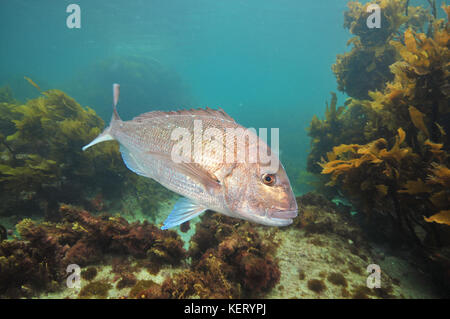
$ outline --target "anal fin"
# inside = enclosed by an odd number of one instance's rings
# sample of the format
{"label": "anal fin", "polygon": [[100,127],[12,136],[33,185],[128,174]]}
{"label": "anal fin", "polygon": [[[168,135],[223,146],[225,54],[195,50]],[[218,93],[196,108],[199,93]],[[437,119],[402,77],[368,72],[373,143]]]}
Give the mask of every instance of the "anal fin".
{"label": "anal fin", "polygon": [[186,198],[180,198],[176,203],[172,211],[164,222],[163,226],[160,228],[164,230],[181,224],[199,215],[204,212],[207,208],[197,204]]}

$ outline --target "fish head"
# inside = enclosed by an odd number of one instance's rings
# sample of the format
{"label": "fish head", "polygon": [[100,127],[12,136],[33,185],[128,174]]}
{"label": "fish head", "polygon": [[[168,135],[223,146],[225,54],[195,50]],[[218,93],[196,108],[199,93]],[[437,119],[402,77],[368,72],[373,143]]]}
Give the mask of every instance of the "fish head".
{"label": "fish head", "polygon": [[289,179],[283,167],[280,162],[277,170],[266,166],[262,166],[258,164],[243,164],[235,168],[228,185],[235,185],[235,187],[229,187],[227,199],[231,211],[234,216],[254,222],[270,226],[285,226],[290,225],[298,214],[298,206],[290,184]]}

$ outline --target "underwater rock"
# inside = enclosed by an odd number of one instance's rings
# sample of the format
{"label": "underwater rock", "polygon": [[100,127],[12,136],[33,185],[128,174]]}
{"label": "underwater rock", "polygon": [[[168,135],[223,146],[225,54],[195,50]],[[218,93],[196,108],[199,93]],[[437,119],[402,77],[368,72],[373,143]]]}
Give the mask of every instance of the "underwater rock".
{"label": "underwater rock", "polygon": [[[158,273],[154,272],[150,260],[141,253],[132,255],[117,248],[123,244],[114,245],[116,236],[110,239],[94,236],[105,245],[116,248],[116,254],[109,250],[100,252],[101,262],[81,270],[84,277],[95,267],[97,274],[94,280],[81,280],[82,295],[72,289],[62,289],[54,293],[47,292],[51,287],[41,289],[42,297],[77,298],[244,298],[252,297],[271,298],[403,298],[427,298],[439,296],[422,284],[420,290],[410,289],[419,273],[416,264],[410,265],[388,252],[371,247],[363,230],[347,210],[343,210],[320,194],[310,193],[297,198],[300,209],[299,219],[305,214],[304,220],[285,228],[273,228],[254,225],[216,214],[205,214],[196,225],[196,234],[191,240],[190,258],[183,260],[178,266],[167,264],[158,266]],[[111,221],[107,215],[95,217],[70,208],[76,222],[40,223],[25,221],[23,226],[35,237],[45,239],[53,232],[52,238],[57,238],[55,228],[59,233],[60,242],[70,242],[66,250],[80,241],[78,232],[85,233],[84,229],[95,234],[100,229],[110,233],[124,235],[133,224],[127,226],[119,220]],[[378,264],[381,268],[381,289],[361,289],[366,285],[368,264]],[[34,288],[25,281],[27,293],[21,292],[20,296],[31,296]],[[314,282],[308,287],[310,280],[320,281],[325,288],[314,289]],[[308,223],[318,223],[318,229],[308,229]],[[84,242],[92,246],[90,239],[84,235]],[[138,233],[148,235],[140,229]],[[440,258],[437,253],[433,258]]]}
{"label": "underwater rock", "polygon": [[[32,297],[36,292],[44,290],[49,291],[55,291],[63,280],[65,273],[60,266],[61,255],[58,250],[58,246],[53,239],[42,237],[33,243],[19,240],[5,240],[0,243],[0,297],[6,298]],[[46,249],[40,249],[43,245]]]}
{"label": "underwater rock", "polygon": [[83,299],[88,298],[99,298],[103,299],[107,298],[109,290],[113,287],[110,283],[101,281],[93,281],[95,282],[91,282],[82,288],[79,294],[79,297]]}
{"label": "underwater rock", "polygon": [[131,274],[124,274],[116,286],[118,289],[122,289],[126,287],[132,287],[136,284],[137,280],[135,275]]}
{"label": "underwater rock", "polygon": [[131,290],[129,296],[130,298],[141,299],[167,299],[169,296],[162,290],[162,286],[150,280],[142,280],[137,282],[135,286]]}
{"label": "underwater rock", "polygon": [[78,242],[101,251],[103,254],[108,252],[113,253],[130,255],[136,258],[144,258],[149,256],[149,252],[157,251],[158,258],[149,257],[153,263],[178,265],[184,258],[186,254],[179,236],[174,231],[163,231],[146,221],[142,223],[137,222],[130,224],[123,218],[105,215],[99,217],[95,217],[91,215],[86,211],[63,205],[60,212],[64,215],[63,221],[70,222],[73,226],[80,230],[82,235]]}
{"label": "underwater rock", "polygon": [[304,195],[298,200],[299,205],[299,216],[295,221],[293,226],[303,230],[307,236],[315,234],[321,234],[332,233],[343,237],[354,242],[356,246],[364,245],[366,241],[362,235],[358,225],[351,216],[350,212],[342,213],[338,212],[338,206],[334,203],[325,198],[322,194],[310,192]]}
{"label": "underwater rock", "polygon": [[[294,224],[285,229],[277,231],[271,240],[277,243],[278,247],[275,252],[274,258],[278,259],[278,264],[281,275],[279,283],[264,295],[264,298],[357,298],[363,297],[370,298],[433,298],[446,295],[437,289],[433,290],[430,284],[423,290],[423,282],[431,283],[430,275],[422,263],[420,273],[416,263],[411,264],[397,257],[398,253],[393,252],[389,253],[383,249],[384,254],[380,254],[380,248],[372,245],[367,236],[366,231],[349,212],[339,212],[337,206],[320,194],[314,193],[309,193],[297,198],[299,209],[299,216]],[[381,288],[367,288],[366,282],[370,272],[366,271],[370,264],[378,264],[381,269]],[[319,227],[310,229],[307,226],[316,223]],[[422,288],[418,290],[410,289],[415,285]],[[362,295],[360,287],[366,287]],[[419,279],[419,274],[424,277]]]}
{"label": "underwater rock", "polygon": [[274,287],[279,280],[280,274],[277,263],[273,256],[276,244],[260,237],[255,227],[247,222],[239,221],[216,214],[203,214],[200,223],[196,224],[196,232],[191,240],[191,247],[188,253],[192,260],[191,269],[167,279],[162,286],[162,291],[172,298],[192,298],[197,296],[201,298],[238,298],[259,296]]}
{"label": "underwater rock", "polygon": [[[417,297],[420,295],[410,295],[408,279],[415,270],[415,266],[406,266],[393,257],[385,262],[382,256],[370,246],[364,231],[348,211],[342,211],[338,206],[318,193],[309,193],[297,198],[300,211],[295,224],[286,228],[275,229],[256,226],[216,214],[205,214],[196,226],[196,232],[191,241],[191,247],[188,253],[192,261],[188,268],[167,277],[161,284],[152,282],[146,283],[148,289],[138,282],[129,297],[138,298],[243,298],[253,297],[274,298],[389,298]],[[379,264],[382,270],[381,280],[383,289],[361,289],[366,283],[368,274],[366,269],[369,264]],[[399,263],[398,272],[405,274],[400,282],[390,274],[394,272],[389,265]],[[420,297],[433,295],[434,292],[426,291]]]}
{"label": "underwater rock", "polygon": [[[0,295],[9,297],[20,296],[31,296],[50,287],[55,289],[63,285],[66,267],[70,264],[76,264],[83,266],[104,261],[111,255],[129,255],[137,259],[147,258],[147,251],[155,250],[159,251],[159,258],[150,258],[149,262],[159,267],[163,265],[179,265],[186,256],[182,241],[174,231],[164,231],[146,222],[129,224],[124,218],[104,215],[98,217],[92,216],[88,211],[65,205],[60,205],[60,222],[35,222],[30,219],[24,219],[16,227],[22,239],[7,240],[0,242]],[[22,285],[27,285],[30,289],[25,293],[20,291]],[[83,292],[82,297],[90,295]],[[128,285],[132,285],[128,277]]]}

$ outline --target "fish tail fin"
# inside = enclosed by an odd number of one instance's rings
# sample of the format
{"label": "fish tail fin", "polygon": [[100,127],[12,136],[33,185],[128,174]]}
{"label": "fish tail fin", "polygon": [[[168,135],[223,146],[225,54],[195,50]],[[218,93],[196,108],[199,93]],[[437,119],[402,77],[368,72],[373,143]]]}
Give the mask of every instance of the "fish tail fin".
{"label": "fish tail fin", "polygon": [[119,97],[120,89],[120,85],[115,83],[113,85],[113,113],[110,124],[106,129],[91,142],[83,147],[82,150],[84,151],[88,148],[96,144],[106,141],[112,140],[116,139],[112,136],[112,129],[113,123],[117,121],[121,121],[121,119],[117,111],[117,105]]}
{"label": "fish tail fin", "polygon": [[116,83],[114,83],[113,86],[113,113],[112,117],[111,122],[118,120],[122,120],[121,119],[117,111],[117,106],[119,98],[120,92],[120,85]]}
{"label": "fish tail fin", "polygon": [[81,148],[84,151],[88,148],[94,145],[105,141],[114,140],[114,138],[111,134],[111,126],[109,126],[100,134],[92,141],[88,144]]}

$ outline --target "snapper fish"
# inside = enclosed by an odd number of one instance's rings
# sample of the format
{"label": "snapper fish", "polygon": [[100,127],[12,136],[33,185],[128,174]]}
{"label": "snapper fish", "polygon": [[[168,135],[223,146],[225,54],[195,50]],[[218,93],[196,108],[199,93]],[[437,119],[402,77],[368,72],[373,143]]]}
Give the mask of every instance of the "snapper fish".
{"label": "snapper fish", "polygon": [[[269,147],[252,131],[245,129],[221,109],[215,110],[209,108],[173,111],[168,112],[154,111],[142,114],[129,121],[121,121],[116,108],[119,97],[119,84],[113,84],[113,115],[108,127],[90,143],[83,147],[83,151],[100,142],[115,140],[120,144],[120,152],[127,167],[136,174],[154,179],[168,189],[183,196],[177,202],[161,228],[166,229],[179,225],[199,215],[207,210],[212,210],[228,216],[242,219],[270,226],[288,226],[297,215],[298,207],[288,177],[276,154],[271,152]],[[243,144],[249,152],[263,146],[270,152],[277,165],[268,165],[260,159],[250,160],[250,156],[239,157],[237,147],[230,147],[231,143],[224,143],[225,138],[203,138],[208,130],[228,136],[232,131],[240,138],[247,136]],[[204,151],[194,160],[188,156],[189,152],[174,152],[181,138],[174,138],[173,134],[177,129],[184,133],[194,131],[194,138],[183,146],[194,146],[194,152],[200,148]],[[205,134],[195,134],[195,130],[200,122]],[[230,156],[231,160],[223,160],[225,151]],[[176,161],[174,154],[178,154]]]}

